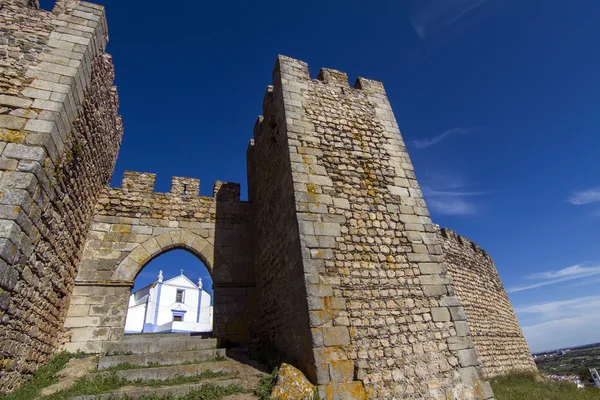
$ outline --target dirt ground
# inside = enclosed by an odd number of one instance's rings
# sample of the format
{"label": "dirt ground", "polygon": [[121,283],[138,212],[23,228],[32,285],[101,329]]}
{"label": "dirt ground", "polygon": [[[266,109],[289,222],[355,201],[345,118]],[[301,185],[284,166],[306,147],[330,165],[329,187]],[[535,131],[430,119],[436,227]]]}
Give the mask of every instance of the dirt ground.
{"label": "dirt ground", "polygon": [[258,399],[258,397],[251,394],[235,394],[237,395],[232,395],[224,397],[222,400],[254,400]]}
{"label": "dirt ground", "polygon": [[235,377],[242,380],[242,385],[244,388],[251,389],[256,388],[260,381],[261,376],[266,372],[264,366],[249,358],[246,349],[227,349],[227,357],[231,359],[233,364],[232,372]]}
{"label": "dirt ground", "polygon": [[94,357],[86,357],[84,358],[71,358],[66,365],[64,369],[60,370],[57,374],[59,380],[57,383],[43,389],[40,393],[40,397],[49,395],[72,386],[77,379],[96,369],[98,360]]}
{"label": "dirt ground", "polygon": [[[267,372],[264,366],[249,358],[246,349],[234,349],[227,349],[227,357],[231,359],[233,363],[233,375],[242,381],[242,386],[247,389],[252,389],[256,388],[260,381],[262,375]],[[237,394],[224,397],[223,400],[255,400],[259,398],[251,394]]]}

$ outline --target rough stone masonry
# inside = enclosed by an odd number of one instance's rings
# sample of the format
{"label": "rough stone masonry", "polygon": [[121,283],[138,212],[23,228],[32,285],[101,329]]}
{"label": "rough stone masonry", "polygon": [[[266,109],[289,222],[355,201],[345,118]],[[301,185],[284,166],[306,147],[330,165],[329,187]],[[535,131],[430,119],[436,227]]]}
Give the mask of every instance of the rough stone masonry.
{"label": "rough stone masonry", "polygon": [[323,398],[492,398],[489,383],[481,381],[477,368],[479,360],[467,327],[465,312],[453,291],[451,279],[443,263],[442,249],[424,202],[397,125],[381,83],[361,78],[350,88],[345,74],[334,70],[322,69],[317,80],[310,79],[307,64],[280,55],[273,73],[273,87],[268,88],[248,153],[249,200],[254,206],[256,275],[259,313],[256,326],[259,337],[270,340],[290,355],[319,386]]}
{"label": "rough stone masonry", "polygon": [[52,12],[41,10],[33,0],[1,0],[0,15],[0,391],[12,391],[61,347],[99,353],[122,338],[128,297],[135,277],[151,259],[177,247],[192,252],[206,265],[214,280],[215,318],[214,336],[223,344],[271,343],[306,374],[326,399],[490,399],[493,395],[486,379],[513,369],[536,369],[492,260],[472,243],[448,230],[440,231],[431,221],[382,83],[362,78],[351,88],[344,73],[325,68],[312,80],[306,63],[279,55],[247,155],[248,201],[240,200],[239,183],[215,182],[212,197],[199,196],[200,180],[174,176],[169,194],[154,192],[155,174],[126,172],[120,188],[108,188],[122,136],[112,61],[105,52],[107,29],[103,7],[74,0],[58,0]]}
{"label": "rough stone masonry", "polygon": [[65,318],[77,270],[98,195],[110,181],[122,137],[121,120],[117,113],[118,99],[113,83],[114,73],[110,56],[104,53],[107,37],[106,23],[102,7],[87,3],[58,0],[53,13],[39,10],[28,1],[4,0],[0,4],[0,318],[0,387],[2,391],[11,391],[52,354],[61,343]]}

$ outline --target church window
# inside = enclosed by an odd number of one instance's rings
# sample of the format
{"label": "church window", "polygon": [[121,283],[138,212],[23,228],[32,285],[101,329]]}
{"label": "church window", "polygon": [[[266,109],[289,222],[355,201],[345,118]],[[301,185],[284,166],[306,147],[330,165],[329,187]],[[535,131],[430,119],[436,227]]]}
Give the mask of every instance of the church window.
{"label": "church window", "polygon": [[176,302],[179,303],[183,303],[184,301],[184,290],[182,289],[177,289],[176,298]]}
{"label": "church window", "polygon": [[173,318],[173,321],[176,322],[182,322],[183,320],[183,316],[179,315],[175,315]]}

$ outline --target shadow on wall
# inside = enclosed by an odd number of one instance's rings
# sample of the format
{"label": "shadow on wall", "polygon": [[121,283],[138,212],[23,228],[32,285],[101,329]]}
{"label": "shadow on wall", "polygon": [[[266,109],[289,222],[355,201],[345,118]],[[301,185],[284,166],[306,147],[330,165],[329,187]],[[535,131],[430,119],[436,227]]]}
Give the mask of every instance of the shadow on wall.
{"label": "shadow on wall", "polygon": [[[238,213],[236,205],[240,198],[240,184],[234,183],[217,181],[214,186],[213,195],[216,200],[216,218],[214,244],[215,248],[214,273],[213,277],[215,322],[214,330],[220,340],[221,345],[228,345],[234,343],[250,343],[251,322],[255,319],[256,307],[254,276],[254,268],[252,252],[253,247],[252,243],[253,235],[250,220],[246,221],[246,229],[240,229]],[[217,268],[226,264],[228,268]],[[223,255],[228,255],[226,261]]]}

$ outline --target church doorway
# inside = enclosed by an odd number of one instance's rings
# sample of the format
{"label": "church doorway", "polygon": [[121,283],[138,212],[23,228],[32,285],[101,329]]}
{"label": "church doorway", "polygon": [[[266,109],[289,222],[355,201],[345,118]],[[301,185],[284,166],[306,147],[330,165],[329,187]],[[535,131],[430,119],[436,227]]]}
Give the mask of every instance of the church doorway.
{"label": "church doorway", "polygon": [[182,249],[176,249],[164,253],[153,259],[141,269],[135,280],[127,305],[127,313],[124,330],[124,334],[163,333],[182,333],[211,334],[213,329],[214,314],[213,303],[214,295],[212,278],[206,267],[194,254]]}

